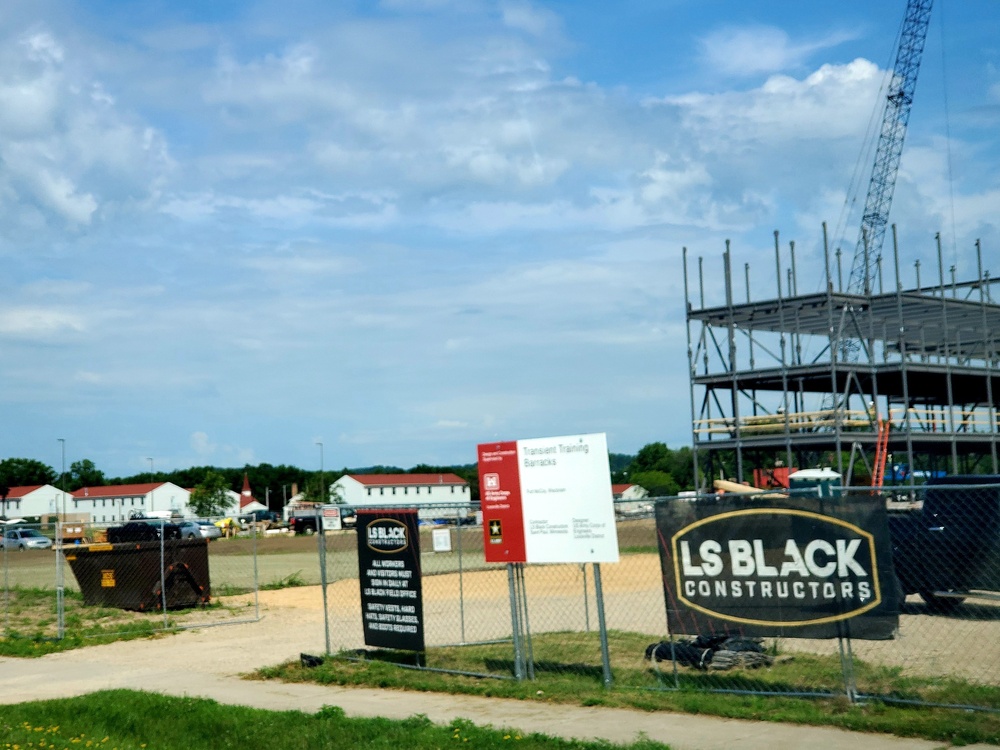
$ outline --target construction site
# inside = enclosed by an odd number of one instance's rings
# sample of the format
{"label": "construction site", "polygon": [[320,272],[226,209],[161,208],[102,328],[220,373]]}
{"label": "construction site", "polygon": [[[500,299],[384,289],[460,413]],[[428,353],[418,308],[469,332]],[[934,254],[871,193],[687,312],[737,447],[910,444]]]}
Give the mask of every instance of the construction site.
{"label": "construction site", "polygon": [[[946,277],[938,243],[938,267],[931,284],[915,283],[905,285],[895,240],[887,275],[891,283],[883,286],[880,266],[874,284],[857,292],[844,288],[832,267],[824,230],[825,292],[798,295],[793,244],[785,265],[775,232],[775,288],[772,297],[751,300],[750,267],[745,265],[744,284],[734,278],[730,249],[724,253],[722,275],[712,268],[711,278],[724,278],[725,305],[705,307],[704,260],[697,259],[697,286],[685,285],[694,451],[701,474],[711,478],[725,478],[759,487],[786,485],[788,469],[828,466],[856,484],[907,483],[938,474],[998,473],[996,397],[1000,392],[996,331],[1000,329],[1000,308],[989,293],[995,281],[983,270],[981,246],[976,246],[978,276],[964,281]],[[866,467],[866,476],[852,475],[855,464]],[[685,279],[693,271],[685,251]],[[745,285],[745,298],[737,300],[737,287]]]}
{"label": "construction site", "polygon": [[[823,269],[802,284],[820,291],[801,295],[793,241],[784,260],[778,231],[774,236],[773,294],[753,300],[749,263],[739,279],[727,240],[721,268],[707,269],[708,278],[724,281],[724,305],[705,306],[706,295],[718,300],[720,289],[706,290],[704,259],[690,269],[687,247],[684,251],[685,301],[695,475],[708,480],[734,481],[762,488],[786,486],[790,469],[830,467],[854,485],[910,484],[944,474],[997,474],[997,332],[1000,328],[1000,305],[994,304],[980,241],[975,241],[975,278],[956,279],[956,262],[945,269],[940,232],[936,238],[936,267],[922,279],[920,261],[904,258],[889,215],[931,12],[932,0],[909,0],[897,42],[895,62],[880,96],[881,115],[860,226],[846,284],[840,240],[832,253],[826,225],[822,227]],[[755,284],[756,293],[772,284]]]}

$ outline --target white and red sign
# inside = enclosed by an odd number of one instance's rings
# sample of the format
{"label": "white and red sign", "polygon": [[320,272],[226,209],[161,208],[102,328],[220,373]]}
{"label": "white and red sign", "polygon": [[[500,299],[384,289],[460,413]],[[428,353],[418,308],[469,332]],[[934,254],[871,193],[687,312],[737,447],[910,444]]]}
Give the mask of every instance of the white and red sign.
{"label": "white and red sign", "polygon": [[483,516],[485,557],[487,562],[526,563],[584,563],[617,562],[619,557],[606,438],[603,433],[491,443],[478,445],[481,507]]}

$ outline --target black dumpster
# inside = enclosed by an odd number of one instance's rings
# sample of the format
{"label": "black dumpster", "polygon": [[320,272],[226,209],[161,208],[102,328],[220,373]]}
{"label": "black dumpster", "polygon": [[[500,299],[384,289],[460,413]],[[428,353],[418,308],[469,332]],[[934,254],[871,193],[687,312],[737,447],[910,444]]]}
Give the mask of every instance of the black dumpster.
{"label": "black dumpster", "polygon": [[86,605],[95,605],[139,611],[161,610],[166,603],[166,609],[181,609],[204,605],[210,601],[210,588],[207,539],[168,539],[161,542],[157,540],[83,545],[68,547],[63,552],[78,583]]}

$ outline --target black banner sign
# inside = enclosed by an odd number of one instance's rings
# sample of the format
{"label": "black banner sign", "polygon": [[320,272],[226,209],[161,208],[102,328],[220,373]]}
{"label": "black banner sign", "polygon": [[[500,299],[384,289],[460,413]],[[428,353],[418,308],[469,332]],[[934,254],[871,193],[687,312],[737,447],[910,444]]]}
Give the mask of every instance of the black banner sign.
{"label": "black banner sign", "polygon": [[884,502],[866,493],[834,500],[809,497],[759,500],[731,495],[693,501],[671,500],[657,505],[656,516],[669,631],[673,634],[704,634],[734,631],[749,637],[852,638],[878,640],[891,638],[898,625],[898,600]]}
{"label": "black banner sign", "polygon": [[419,539],[416,510],[393,510],[389,511],[359,510],[357,516],[359,577],[365,645],[416,651],[424,651]]}

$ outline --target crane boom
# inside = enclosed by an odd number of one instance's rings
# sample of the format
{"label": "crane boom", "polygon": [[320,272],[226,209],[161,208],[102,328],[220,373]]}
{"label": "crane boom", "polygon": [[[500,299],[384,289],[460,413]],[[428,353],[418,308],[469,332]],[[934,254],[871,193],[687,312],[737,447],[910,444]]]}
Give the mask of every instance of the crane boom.
{"label": "crane boom", "polygon": [[882,122],[878,143],[848,285],[848,291],[859,294],[871,293],[884,239],[918,74],[927,33],[933,0],[908,0],[894,66],[884,103]]}

